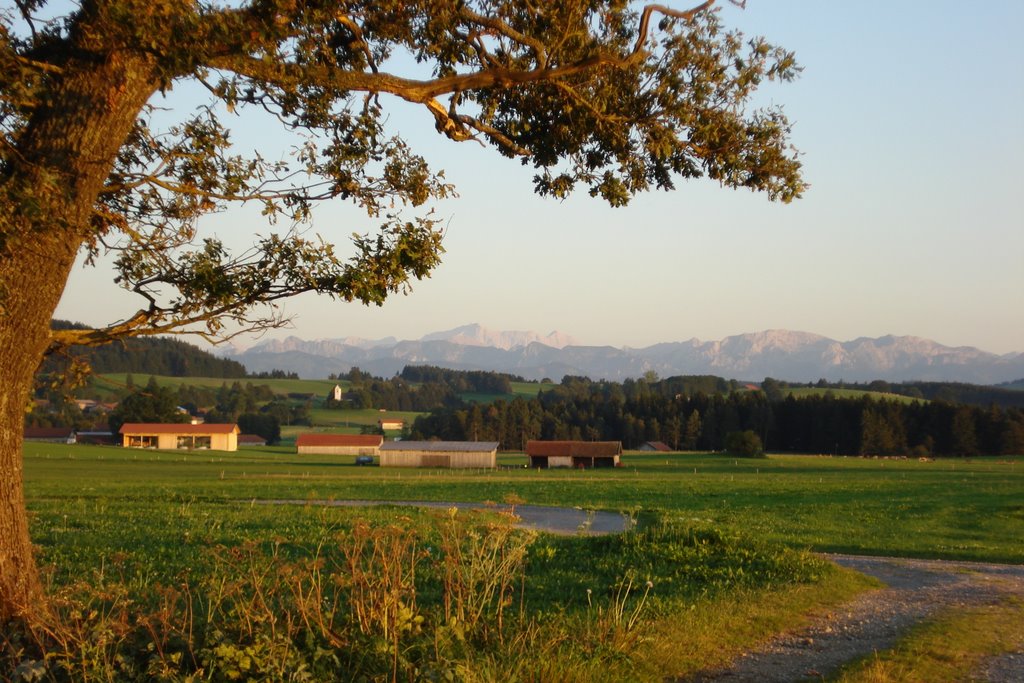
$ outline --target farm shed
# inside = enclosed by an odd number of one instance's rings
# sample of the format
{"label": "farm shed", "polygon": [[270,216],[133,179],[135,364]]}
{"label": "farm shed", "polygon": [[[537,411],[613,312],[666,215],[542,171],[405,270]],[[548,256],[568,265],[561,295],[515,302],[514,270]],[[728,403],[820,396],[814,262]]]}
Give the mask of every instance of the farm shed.
{"label": "farm shed", "polygon": [[73,444],[77,441],[75,429],[68,427],[24,427],[24,441],[47,442],[69,444]]}
{"label": "farm shed", "polygon": [[357,435],[304,433],[297,436],[296,441],[297,454],[312,454],[370,456],[377,455],[377,452],[383,441],[383,437],[379,435]]}
{"label": "farm shed", "polygon": [[531,440],[527,442],[526,453],[529,459],[530,467],[546,468],[551,467],[614,467],[619,465],[622,452],[621,441],[588,442],[584,441],[549,441]]}
{"label": "farm shed", "polygon": [[399,431],[403,430],[405,423],[403,419],[395,419],[383,418],[378,421],[379,428],[383,431]]}
{"label": "farm shed", "polygon": [[498,442],[440,441],[394,441],[384,443],[380,448],[380,466],[385,467],[428,467],[451,468],[495,468]]}
{"label": "farm shed", "polygon": [[163,423],[124,423],[119,432],[123,438],[122,446],[133,448],[155,448],[164,450],[183,449],[203,449],[227,451],[237,451],[237,437],[240,431],[236,424],[203,424],[199,425]]}
{"label": "farm shed", "polygon": [[638,450],[648,452],[652,451],[661,452],[670,452],[671,448],[663,442],[659,441],[648,441],[638,447]]}
{"label": "farm shed", "polygon": [[83,444],[95,445],[114,446],[118,445],[119,441],[111,431],[82,431],[77,433],[76,443]]}
{"label": "farm shed", "polygon": [[237,442],[239,446],[266,446],[268,442],[266,438],[257,434],[239,434],[237,438]]}

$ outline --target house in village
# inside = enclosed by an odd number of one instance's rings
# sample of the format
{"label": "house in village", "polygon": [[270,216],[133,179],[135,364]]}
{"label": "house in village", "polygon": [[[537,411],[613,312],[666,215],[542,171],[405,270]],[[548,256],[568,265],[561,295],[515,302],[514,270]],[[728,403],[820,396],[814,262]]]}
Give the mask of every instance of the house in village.
{"label": "house in village", "polygon": [[671,452],[672,449],[666,444],[660,441],[648,441],[639,446],[637,450],[648,452]]}
{"label": "house in village", "polygon": [[382,444],[379,450],[381,467],[423,467],[446,468],[496,468],[497,442],[451,441],[395,441]]}
{"label": "house in village", "polygon": [[299,434],[296,440],[297,454],[351,455],[356,456],[374,456],[378,454],[378,450],[383,442],[383,437],[379,435],[323,434],[309,433]]}
{"label": "house in village", "polygon": [[227,451],[236,451],[238,444],[237,438],[240,431],[236,424],[203,424],[199,425],[162,423],[124,423],[119,432],[123,438],[123,446],[131,448],[151,448],[171,450],[176,449],[203,449]]}
{"label": "house in village", "polygon": [[622,445],[620,441],[553,441],[531,440],[527,442],[526,451],[530,467],[537,468],[562,467],[588,468],[603,467],[615,467],[620,465],[620,457],[622,453]]}

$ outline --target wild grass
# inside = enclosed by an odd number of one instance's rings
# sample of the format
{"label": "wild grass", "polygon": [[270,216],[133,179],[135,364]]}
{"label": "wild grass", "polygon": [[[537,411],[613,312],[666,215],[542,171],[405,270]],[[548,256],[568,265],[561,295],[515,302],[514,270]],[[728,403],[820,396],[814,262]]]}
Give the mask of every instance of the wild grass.
{"label": "wild grass", "polygon": [[[500,512],[418,512],[411,517],[382,508],[366,519],[359,510],[301,507],[288,512],[260,506],[245,509],[263,525],[240,514],[222,526],[214,525],[202,505],[185,501],[152,510],[145,518],[119,519],[128,508],[103,510],[96,534],[108,544],[98,564],[90,553],[68,553],[58,539],[44,542],[43,559],[50,562],[51,611],[31,623],[6,629],[0,641],[0,664],[15,672],[13,680],[137,681],[248,680],[657,680],[676,671],[656,663],[656,628],[684,611],[731,611],[738,591],[751,601],[811,586],[830,586],[836,570],[817,556],[761,546],[708,527],[682,527],[663,519],[644,530],[604,539],[538,537],[516,529],[510,515]],[[131,548],[119,547],[126,521],[146,544]],[[138,526],[170,516],[165,526]],[[703,563],[713,569],[694,572]]]}

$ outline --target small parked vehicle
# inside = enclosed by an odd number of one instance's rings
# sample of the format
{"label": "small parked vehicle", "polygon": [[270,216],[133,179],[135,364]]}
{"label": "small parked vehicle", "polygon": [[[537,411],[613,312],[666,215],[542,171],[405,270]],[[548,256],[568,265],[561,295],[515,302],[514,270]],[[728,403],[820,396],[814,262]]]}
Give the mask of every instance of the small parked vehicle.
{"label": "small parked vehicle", "polygon": [[355,460],[355,464],[359,466],[370,465],[374,464],[374,460],[373,456],[365,455],[360,456],[356,456]]}

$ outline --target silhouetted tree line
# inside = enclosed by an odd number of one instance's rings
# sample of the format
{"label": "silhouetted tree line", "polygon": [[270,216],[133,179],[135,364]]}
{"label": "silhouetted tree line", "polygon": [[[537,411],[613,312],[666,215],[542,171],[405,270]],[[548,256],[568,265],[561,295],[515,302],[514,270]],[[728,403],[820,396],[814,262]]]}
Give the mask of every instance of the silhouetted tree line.
{"label": "silhouetted tree line", "polygon": [[[189,343],[176,339],[153,337],[130,339],[90,348],[72,348],[66,355],[86,362],[94,373],[139,373],[180,377],[242,378],[246,376],[245,366],[236,361],[218,357]],[[39,371],[45,374],[60,373],[69,362],[69,357],[59,355],[45,359]],[[60,320],[53,320],[51,326],[55,329],[87,329],[86,325]]]}
{"label": "silhouetted tree line", "polygon": [[441,406],[460,406],[465,404],[454,389],[445,383],[430,382],[414,385],[399,376],[385,380],[378,378],[368,378],[352,381],[344,400],[340,402],[329,400],[325,403],[325,407],[358,409],[369,408],[381,408],[390,410],[413,411],[425,412]]}
{"label": "silhouetted tree line", "polygon": [[621,440],[626,448],[635,448],[647,441],[663,441],[675,449],[723,450],[728,434],[748,430],[758,435],[767,450],[779,452],[898,455],[943,455],[1024,454],[1024,410],[951,404],[942,401],[905,403],[871,398],[838,398],[830,395],[772,400],[765,391],[734,391],[727,393],[675,392],[686,383],[677,378],[655,382],[628,380],[620,384],[566,376],[561,385],[530,400],[496,401],[492,404],[442,408],[415,420],[410,437],[499,441],[502,449],[521,450],[529,439]]}
{"label": "silhouetted tree line", "polygon": [[819,388],[846,389],[891,393],[911,398],[987,407],[994,404],[1004,408],[1024,408],[1024,391],[1007,386],[978,385],[958,382],[928,382],[924,381],[890,382],[879,380],[863,383],[841,381],[837,382],[829,382],[823,379],[811,385],[799,384],[767,378],[761,387],[767,390],[769,385],[777,386],[783,391],[787,388],[801,386],[814,386]]}
{"label": "silhouetted tree line", "polygon": [[430,366],[406,366],[400,374],[388,379],[375,377],[354,367],[346,373],[331,376],[335,379],[347,379],[350,386],[342,401],[327,400],[325,406],[331,408],[350,408],[355,409],[372,408],[424,412],[440,407],[460,408],[468,405],[459,395],[466,393],[501,394],[511,393],[511,381],[525,381],[512,375],[482,371],[459,371]]}
{"label": "silhouetted tree line", "polygon": [[522,382],[526,380],[522,377],[509,374],[487,371],[468,371],[456,370],[427,365],[406,365],[400,374],[401,378],[409,382],[445,384],[458,393],[508,394],[512,392],[511,382],[515,381]]}
{"label": "silhouetted tree line", "polygon": [[249,377],[255,379],[292,379],[296,380],[300,379],[297,372],[288,372],[278,369],[271,369],[273,370],[259,372],[250,374]]}

